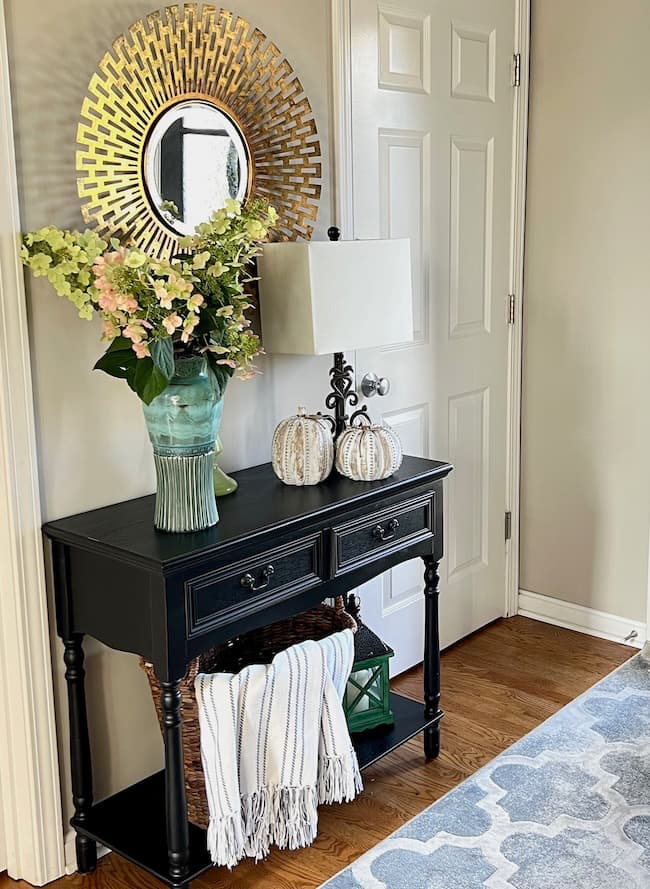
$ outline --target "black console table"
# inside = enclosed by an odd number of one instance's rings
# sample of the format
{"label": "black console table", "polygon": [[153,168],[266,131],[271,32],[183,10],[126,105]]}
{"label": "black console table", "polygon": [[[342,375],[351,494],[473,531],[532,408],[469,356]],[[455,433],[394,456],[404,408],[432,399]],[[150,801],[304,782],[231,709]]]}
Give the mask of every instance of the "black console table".
{"label": "black console table", "polygon": [[[407,456],[399,472],[383,482],[356,483],[335,475],[322,485],[306,488],[289,488],[277,480],[268,464],[238,472],[239,491],[219,501],[220,523],[214,528],[195,534],[165,534],[153,528],[153,497],[140,498],[49,523],[44,528],[51,550],[56,599],[58,632],[64,643],[69,706],[74,817],[79,871],[85,873],[95,869],[97,841],[130,860],[173,887],[189,887],[191,880],[211,866],[204,831],[188,823],[185,797],[179,684],[190,661],[200,653],[243,632],[275,622],[349,590],[405,560],[420,557],[424,560],[425,600],[424,706],[396,694],[391,697],[396,724],[354,736],[361,768],[368,766],[423,730],[425,757],[436,758],[440,747],[440,670],[438,617],[438,563],[442,555],[443,478],[451,471],[451,465]],[[86,633],[111,647],[141,655],[152,662],[163,687],[165,769],[99,803],[93,803],[92,772],[85,699],[83,638]]]}

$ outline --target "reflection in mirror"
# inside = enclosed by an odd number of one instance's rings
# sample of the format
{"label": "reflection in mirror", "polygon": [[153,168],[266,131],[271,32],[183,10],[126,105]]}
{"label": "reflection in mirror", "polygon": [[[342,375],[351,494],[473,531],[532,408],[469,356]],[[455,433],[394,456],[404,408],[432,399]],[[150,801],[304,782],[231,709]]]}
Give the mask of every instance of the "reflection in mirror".
{"label": "reflection in mirror", "polygon": [[145,184],[153,207],[172,230],[181,235],[192,234],[196,225],[208,220],[213,211],[222,208],[228,198],[245,200],[249,177],[247,150],[240,131],[227,114],[206,101],[192,100],[177,104],[164,113],[153,128],[148,142],[145,160]]}

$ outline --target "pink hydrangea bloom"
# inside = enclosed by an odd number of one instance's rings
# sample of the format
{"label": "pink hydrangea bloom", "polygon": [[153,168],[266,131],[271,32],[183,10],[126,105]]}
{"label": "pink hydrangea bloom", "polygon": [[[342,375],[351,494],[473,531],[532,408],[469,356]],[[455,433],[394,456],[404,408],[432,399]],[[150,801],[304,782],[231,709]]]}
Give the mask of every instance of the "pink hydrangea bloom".
{"label": "pink hydrangea bloom", "polygon": [[108,262],[114,265],[118,265],[123,263],[126,256],[127,252],[126,248],[122,247],[117,250],[109,253],[105,255]]}
{"label": "pink hydrangea bloom", "polygon": [[101,292],[98,298],[98,303],[103,310],[107,312],[114,312],[117,308],[117,301],[116,294],[111,290],[106,290]]}
{"label": "pink hydrangea bloom", "polygon": [[136,355],[138,359],[141,359],[150,356],[149,346],[145,343],[134,342],[132,348]]}
{"label": "pink hydrangea bloom", "polygon": [[161,307],[167,309],[171,309],[172,307],[173,296],[169,294],[167,290],[164,285],[160,285],[155,288],[155,293],[160,303]]}
{"label": "pink hydrangea bloom", "polygon": [[183,332],[181,336],[181,340],[185,343],[189,342],[191,338],[192,332],[194,328],[198,325],[199,321],[198,316],[194,315],[190,315],[185,321],[183,327]]}
{"label": "pink hydrangea bloom", "polygon": [[163,319],[162,323],[165,329],[170,336],[174,333],[176,329],[182,326],[183,322],[181,317],[175,312],[173,312],[164,319]]}
{"label": "pink hydrangea bloom", "polygon": [[129,339],[135,344],[141,344],[145,338],[145,332],[140,321],[132,321],[123,329],[123,336]]}
{"label": "pink hydrangea bloom", "polygon": [[105,339],[113,339],[119,335],[119,328],[110,320],[103,320],[102,325],[103,335]]}
{"label": "pink hydrangea bloom", "polygon": [[134,314],[138,310],[139,306],[137,301],[133,296],[120,294],[117,298],[119,308],[126,312],[128,314]]}

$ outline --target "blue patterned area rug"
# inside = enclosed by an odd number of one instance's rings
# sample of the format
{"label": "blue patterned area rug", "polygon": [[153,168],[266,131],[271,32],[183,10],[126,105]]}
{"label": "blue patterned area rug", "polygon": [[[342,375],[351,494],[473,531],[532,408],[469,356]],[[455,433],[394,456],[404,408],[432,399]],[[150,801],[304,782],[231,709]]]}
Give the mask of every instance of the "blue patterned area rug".
{"label": "blue patterned area rug", "polygon": [[530,889],[650,889],[650,647],[640,653],[467,780],[325,884],[328,889]]}

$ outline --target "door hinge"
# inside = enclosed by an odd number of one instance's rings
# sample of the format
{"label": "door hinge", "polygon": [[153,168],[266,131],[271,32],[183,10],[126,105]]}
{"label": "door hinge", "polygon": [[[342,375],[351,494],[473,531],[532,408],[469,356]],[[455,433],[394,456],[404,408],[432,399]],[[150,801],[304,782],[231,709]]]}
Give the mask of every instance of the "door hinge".
{"label": "door hinge", "polygon": [[516,294],[509,294],[508,299],[508,324],[514,325],[516,320]]}
{"label": "door hinge", "polygon": [[505,516],[505,540],[507,541],[511,540],[512,536],[512,515],[511,511],[506,511]]}
{"label": "door hinge", "polygon": [[513,85],[516,87],[520,87],[521,83],[521,53],[515,53],[513,57]]}

